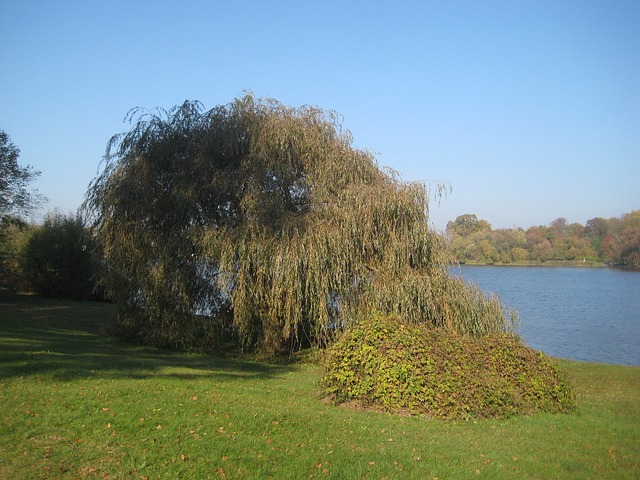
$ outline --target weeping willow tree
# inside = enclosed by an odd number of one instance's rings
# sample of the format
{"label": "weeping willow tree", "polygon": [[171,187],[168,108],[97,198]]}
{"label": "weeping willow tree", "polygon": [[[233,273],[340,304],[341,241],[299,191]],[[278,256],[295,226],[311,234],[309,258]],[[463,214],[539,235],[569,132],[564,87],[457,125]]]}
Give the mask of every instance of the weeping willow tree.
{"label": "weeping willow tree", "polygon": [[131,131],[110,138],[100,174],[92,181],[84,203],[103,247],[104,286],[117,304],[121,331],[158,345],[178,345],[186,347],[214,347],[223,336],[231,334],[243,349],[261,349],[271,353],[291,351],[305,345],[325,345],[339,329],[347,327],[368,311],[398,315],[410,322],[426,322],[469,337],[512,329],[512,321],[504,316],[500,302],[447,275],[445,253],[438,236],[428,229],[428,193],[423,184],[402,182],[395,173],[381,170],[370,153],[353,147],[350,134],[342,129],[339,115],[312,107],[290,108],[272,99],[257,99],[250,94],[207,111],[197,102],[187,102],[168,111],[130,111]]}

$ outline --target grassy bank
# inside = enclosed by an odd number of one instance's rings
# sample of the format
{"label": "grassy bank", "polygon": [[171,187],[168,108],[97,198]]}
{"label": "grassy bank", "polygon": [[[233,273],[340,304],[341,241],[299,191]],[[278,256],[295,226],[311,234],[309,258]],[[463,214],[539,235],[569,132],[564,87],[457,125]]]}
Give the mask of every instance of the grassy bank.
{"label": "grassy bank", "polygon": [[100,334],[100,324],[113,318],[114,309],[106,304],[57,301],[0,293],[0,478],[26,479],[123,478],[264,479],[342,478],[346,479],[417,478],[638,478],[640,474],[640,368],[564,362],[578,393],[578,412],[571,414],[460,423],[448,423],[417,417],[400,417],[330,406],[319,399],[317,384],[321,373],[311,364],[279,365],[175,353],[132,345]]}

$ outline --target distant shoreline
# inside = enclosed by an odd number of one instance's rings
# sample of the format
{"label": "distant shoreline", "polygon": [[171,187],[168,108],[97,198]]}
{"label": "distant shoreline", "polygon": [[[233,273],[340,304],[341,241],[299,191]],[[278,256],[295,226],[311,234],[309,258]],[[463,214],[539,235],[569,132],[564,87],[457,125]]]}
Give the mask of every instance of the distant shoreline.
{"label": "distant shoreline", "polygon": [[634,272],[640,272],[640,268],[631,267],[623,265],[613,265],[600,262],[578,262],[548,261],[546,262],[524,262],[502,263],[498,262],[494,263],[470,262],[452,263],[451,266],[462,266],[495,267],[533,267],[556,268],[606,268]]}
{"label": "distant shoreline", "polygon": [[578,261],[549,260],[545,262],[533,262],[529,261],[525,262],[512,262],[508,263],[496,262],[487,263],[483,262],[459,262],[452,265],[480,266],[519,267],[566,267],[589,268],[624,268],[617,266],[609,265],[603,262],[589,261]]}

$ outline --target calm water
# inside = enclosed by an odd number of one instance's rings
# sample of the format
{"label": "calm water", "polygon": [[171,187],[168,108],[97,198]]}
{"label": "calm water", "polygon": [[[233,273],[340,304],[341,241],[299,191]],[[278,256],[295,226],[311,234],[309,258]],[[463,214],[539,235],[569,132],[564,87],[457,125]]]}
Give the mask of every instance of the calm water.
{"label": "calm water", "polygon": [[481,266],[464,266],[451,268],[451,273],[477,284],[485,293],[496,292],[506,306],[518,309],[522,320],[522,338],[531,346],[553,356],[578,360],[630,365],[640,365],[640,273],[606,268],[509,267]]}

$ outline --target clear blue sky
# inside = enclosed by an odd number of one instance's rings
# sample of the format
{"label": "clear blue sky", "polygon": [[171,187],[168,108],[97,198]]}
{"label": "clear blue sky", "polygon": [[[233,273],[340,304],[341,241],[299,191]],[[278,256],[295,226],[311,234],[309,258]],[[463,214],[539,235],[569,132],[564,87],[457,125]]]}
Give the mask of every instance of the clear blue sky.
{"label": "clear blue sky", "polygon": [[122,119],[133,106],[170,108],[188,99],[202,101],[207,108],[226,103],[250,89],[258,97],[272,97],[290,106],[310,104],[340,112],[358,147],[376,152],[379,163],[399,171],[404,179],[451,185],[453,192],[439,204],[432,202],[431,223],[440,230],[460,214],[474,213],[499,228],[548,224],[559,216],[584,224],[589,218],[618,216],[640,207],[640,1],[522,1],[240,1],[0,0],[0,126],[21,150],[20,164],[30,164],[43,173],[35,186],[50,199],[47,208],[75,212],[97,170],[109,137],[130,128]]}

